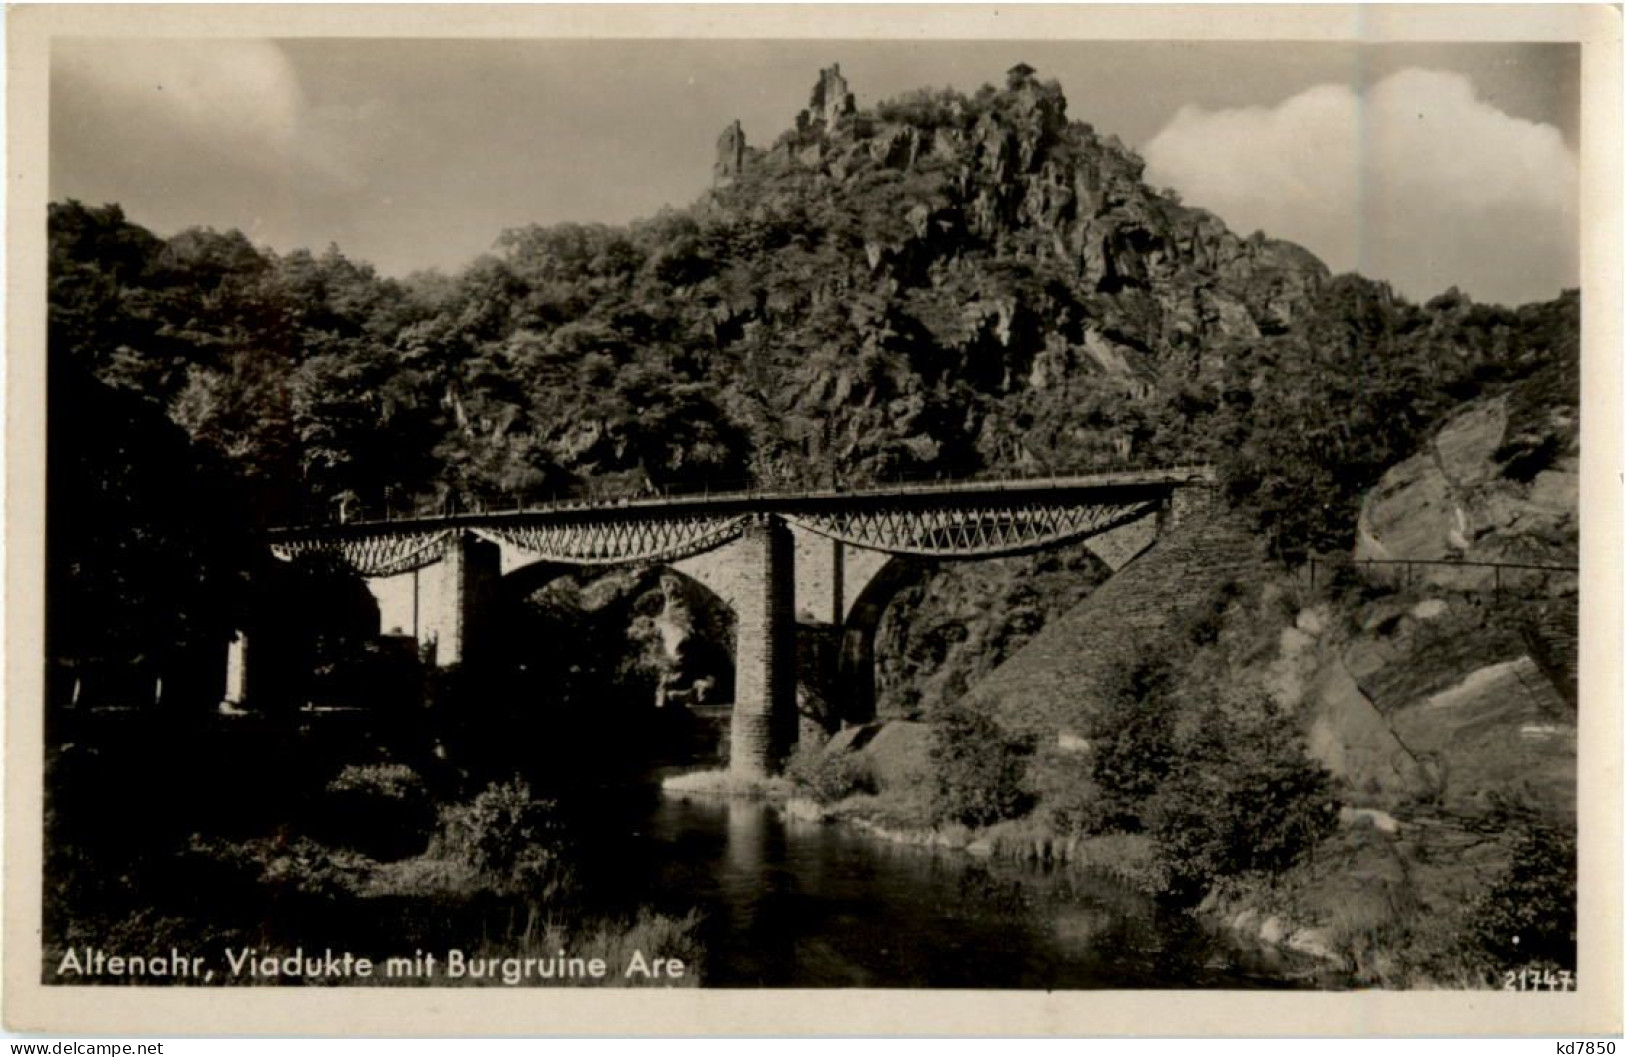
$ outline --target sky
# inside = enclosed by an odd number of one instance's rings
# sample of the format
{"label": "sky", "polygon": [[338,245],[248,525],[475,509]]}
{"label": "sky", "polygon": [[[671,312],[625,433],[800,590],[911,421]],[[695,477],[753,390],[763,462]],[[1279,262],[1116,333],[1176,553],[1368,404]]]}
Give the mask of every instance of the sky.
{"label": "sky", "polygon": [[753,145],[768,146],[805,105],[820,68],[838,61],[862,107],[922,86],[975,90],[1023,60],[1064,87],[1070,116],[1118,136],[1146,158],[1148,181],[1218,215],[1243,236],[1257,229],[1301,243],[1338,271],[1358,270],[1420,301],[1455,285],[1480,300],[1513,303],[1545,299],[1578,282],[1579,47],[1565,44],[1394,44],[1171,42],[300,40],[58,39],[52,52],[49,181],[51,198],[121,204],[129,218],[165,236],[191,226],[238,229],[279,252],[336,245],[392,276],[432,267],[453,272],[492,246],[504,228],[568,221],[622,223],[692,201],[710,186],[717,136],[737,117]]}

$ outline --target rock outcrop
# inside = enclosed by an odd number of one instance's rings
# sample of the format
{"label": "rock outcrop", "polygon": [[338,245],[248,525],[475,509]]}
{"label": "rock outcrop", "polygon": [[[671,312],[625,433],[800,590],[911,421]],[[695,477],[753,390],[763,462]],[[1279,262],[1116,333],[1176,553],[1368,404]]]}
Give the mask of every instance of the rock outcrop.
{"label": "rock outcrop", "polygon": [[1274,684],[1276,700],[1300,718],[1309,752],[1343,782],[1345,801],[1360,808],[1398,809],[1407,814],[1479,815],[1507,806],[1572,821],[1575,806],[1577,713],[1553,679],[1530,657],[1525,640],[1505,609],[1514,602],[1471,596],[1432,596],[1416,602],[1412,595],[1379,599],[1294,644],[1295,659],[1312,673],[1304,685]]}
{"label": "rock outcrop", "polygon": [[[847,466],[858,478],[917,463],[1026,467],[1102,465],[1139,455],[1132,431],[1082,426],[1079,405],[1145,402],[1196,379],[1218,377],[1230,346],[1283,330],[1304,316],[1330,273],[1313,255],[1287,242],[1231,233],[1218,218],[1143,184],[1144,162],[1118,140],[1070,118],[1060,87],[1024,65],[1011,71],[1004,89],[985,88],[972,97],[949,91],[915,93],[861,110],[838,66],[823,70],[797,125],[712,195],[707,207],[732,230],[759,231],[776,250],[754,263],[760,294],[728,300],[729,326],[793,338],[778,357],[764,349],[758,360],[788,372],[782,403],[790,421],[826,421],[818,435],[786,438],[786,448]],[[798,457],[763,448],[754,471],[762,479],[793,473]],[[797,354],[794,334],[815,318],[820,339]],[[972,391],[995,399],[964,400]]]}
{"label": "rock outcrop", "polygon": [[[1579,460],[1555,434],[1550,440],[1556,451],[1545,466],[1514,465],[1509,454],[1509,396],[1500,396],[1475,403],[1451,418],[1430,440],[1425,450],[1389,470],[1368,497],[1361,512],[1355,555],[1357,560],[1458,560],[1474,562],[1526,564],[1576,564],[1578,555]],[[1497,573],[1491,568],[1465,566],[1458,568],[1416,567],[1414,576],[1434,584],[1462,587],[1492,586]],[[1530,573],[1505,569],[1504,579],[1528,580]],[[1573,587],[1574,577],[1552,587]]]}
{"label": "rock outcrop", "polygon": [[747,143],[740,121],[737,119],[722,132],[717,145],[717,157],[713,167],[714,185],[719,186],[726,186],[743,170],[745,163]]}

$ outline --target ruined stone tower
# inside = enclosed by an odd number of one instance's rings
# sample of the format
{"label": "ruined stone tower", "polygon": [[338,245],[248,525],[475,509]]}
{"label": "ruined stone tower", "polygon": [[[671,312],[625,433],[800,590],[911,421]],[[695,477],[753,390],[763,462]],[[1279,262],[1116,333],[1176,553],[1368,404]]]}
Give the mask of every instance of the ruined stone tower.
{"label": "ruined stone tower", "polygon": [[798,127],[804,127],[812,121],[822,121],[827,131],[833,132],[842,118],[856,112],[855,99],[837,63],[820,71],[820,77],[812,92],[808,110],[797,121]]}

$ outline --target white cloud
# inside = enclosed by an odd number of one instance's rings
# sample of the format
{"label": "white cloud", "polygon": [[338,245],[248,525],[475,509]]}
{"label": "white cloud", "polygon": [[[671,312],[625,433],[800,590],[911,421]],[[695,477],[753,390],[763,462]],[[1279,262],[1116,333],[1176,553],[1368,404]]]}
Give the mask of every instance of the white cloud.
{"label": "white cloud", "polygon": [[256,147],[280,152],[292,145],[305,101],[293,70],[282,52],[272,43],[261,41],[169,40],[132,39],[113,42],[92,40],[59,42],[55,51],[53,68],[62,90],[93,104],[106,115],[139,122],[150,131],[163,131],[227,148]]}
{"label": "white cloud", "polygon": [[150,39],[59,41],[53,54],[52,86],[53,166],[63,163],[62,182],[53,170],[53,186],[91,181],[114,190],[117,197],[186,199],[217,194],[220,186],[252,184],[271,197],[287,197],[289,180],[322,193],[352,193],[366,181],[359,159],[366,137],[353,114],[336,107],[312,107],[289,60],[273,41]]}
{"label": "white cloud", "polygon": [[1184,107],[1145,148],[1148,180],[1178,189],[1187,203],[1210,209],[1243,234],[1256,229],[1304,244],[1337,271],[1353,270],[1391,281],[1403,294],[1421,300],[1456,284],[1477,298],[1514,303],[1550,297],[1578,281],[1578,160],[1555,127],[1515,118],[1478,99],[1469,80],[1457,74],[1407,68],[1371,86],[1363,96],[1343,84],[1314,87],[1275,106],[1210,111]]}

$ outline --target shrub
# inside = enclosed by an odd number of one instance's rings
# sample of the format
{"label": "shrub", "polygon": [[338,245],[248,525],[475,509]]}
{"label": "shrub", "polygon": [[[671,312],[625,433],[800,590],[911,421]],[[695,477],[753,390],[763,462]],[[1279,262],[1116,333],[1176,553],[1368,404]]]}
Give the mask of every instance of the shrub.
{"label": "shrub", "polygon": [[1084,828],[1094,832],[1136,832],[1142,828],[1141,817],[1148,801],[1173,771],[1176,757],[1174,721],[1177,709],[1170,687],[1170,673],[1167,665],[1145,660],[1128,671],[1118,686],[1106,695],[1106,705],[1092,716],[1088,727],[1090,783],[1098,790],[1098,801]]}
{"label": "shrub", "polygon": [[424,784],[420,776],[407,764],[394,763],[390,764],[348,765],[327,785],[327,792],[338,794],[352,793],[373,798],[395,801],[405,801],[425,796]]}
{"label": "shrub", "polygon": [[917,89],[878,104],[876,111],[880,121],[911,125],[924,129],[959,126],[975,108],[962,94],[951,90]]}
{"label": "shrub", "polygon": [[242,841],[210,840],[195,835],[188,847],[188,854],[205,859],[206,865],[215,869],[215,883],[223,888],[232,881],[234,875],[248,879],[272,893],[274,898],[309,897],[332,901],[352,895],[364,886],[375,864],[364,856],[346,850],[330,848],[306,837],[266,837]]}
{"label": "shrub", "polygon": [[419,774],[404,763],[348,765],[326,786],[325,812],[319,824],[322,834],[333,841],[384,859],[395,858],[421,851],[435,814],[428,790]]}
{"label": "shrub", "polygon": [[820,749],[799,751],[790,759],[785,772],[799,793],[822,805],[827,805],[860,794],[872,794],[879,790],[873,771],[866,760],[852,753],[840,752],[825,753]]}
{"label": "shrub", "polygon": [[[605,921],[594,927],[578,929],[567,948],[574,955],[590,958],[597,957],[619,970],[604,981],[609,986],[667,986],[696,987],[702,982],[703,949],[699,936],[701,918],[698,911],[692,910],[680,917],[657,913],[642,907],[634,919],[627,921]],[[630,964],[635,953],[641,953],[645,959],[662,958],[678,958],[685,964],[684,976],[675,980],[637,975],[626,977],[624,968]]]}
{"label": "shrub", "polygon": [[1089,775],[1092,759],[1088,754],[1047,745],[1038,749],[1029,762],[1028,781],[1037,800],[1037,809],[1051,832],[1062,835],[1083,835],[1110,832],[1110,827],[1103,818],[1103,795]]}
{"label": "shrub", "polygon": [[1515,834],[1510,862],[1503,874],[1472,907],[1469,916],[1472,940],[1502,966],[1510,969],[1545,963],[1572,970],[1576,963],[1576,845],[1573,833],[1538,821],[1526,821]]}
{"label": "shrub", "polygon": [[525,894],[546,903],[569,889],[569,872],[563,854],[564,837],[555,815],[555,802],[535,800],[527,783],[517,779],[504,784],[492,784],[468,804],[450,805],[441,810],[438,829],[431,848],[431,855],[467,865],[492,889],[511,894]]}
{"label": "shrub", "polygon": [[1169,873],[1171,894],[1180,899],[1198,899],[1218,879],[1252,871],[1279,872],[1292,864],[1335,827],[1337,806],[1326,771],[1307,757],[1294,725],[1267,699],[1237,715],[1214,706],[1177,743],[1174,769],[1147,803],[1143,820],[1158,845]]}
{"label": "shrub", "polygon": [[937,823],[953,822],[971,826],[984,826],[1026,813],[1033,803],[1026,779],[1027,764],[1034,748],[1029,740],[1010,737],[992,718],[957,704],[942,710],[933,726],[930,756],[932,764],[932,816]]}

